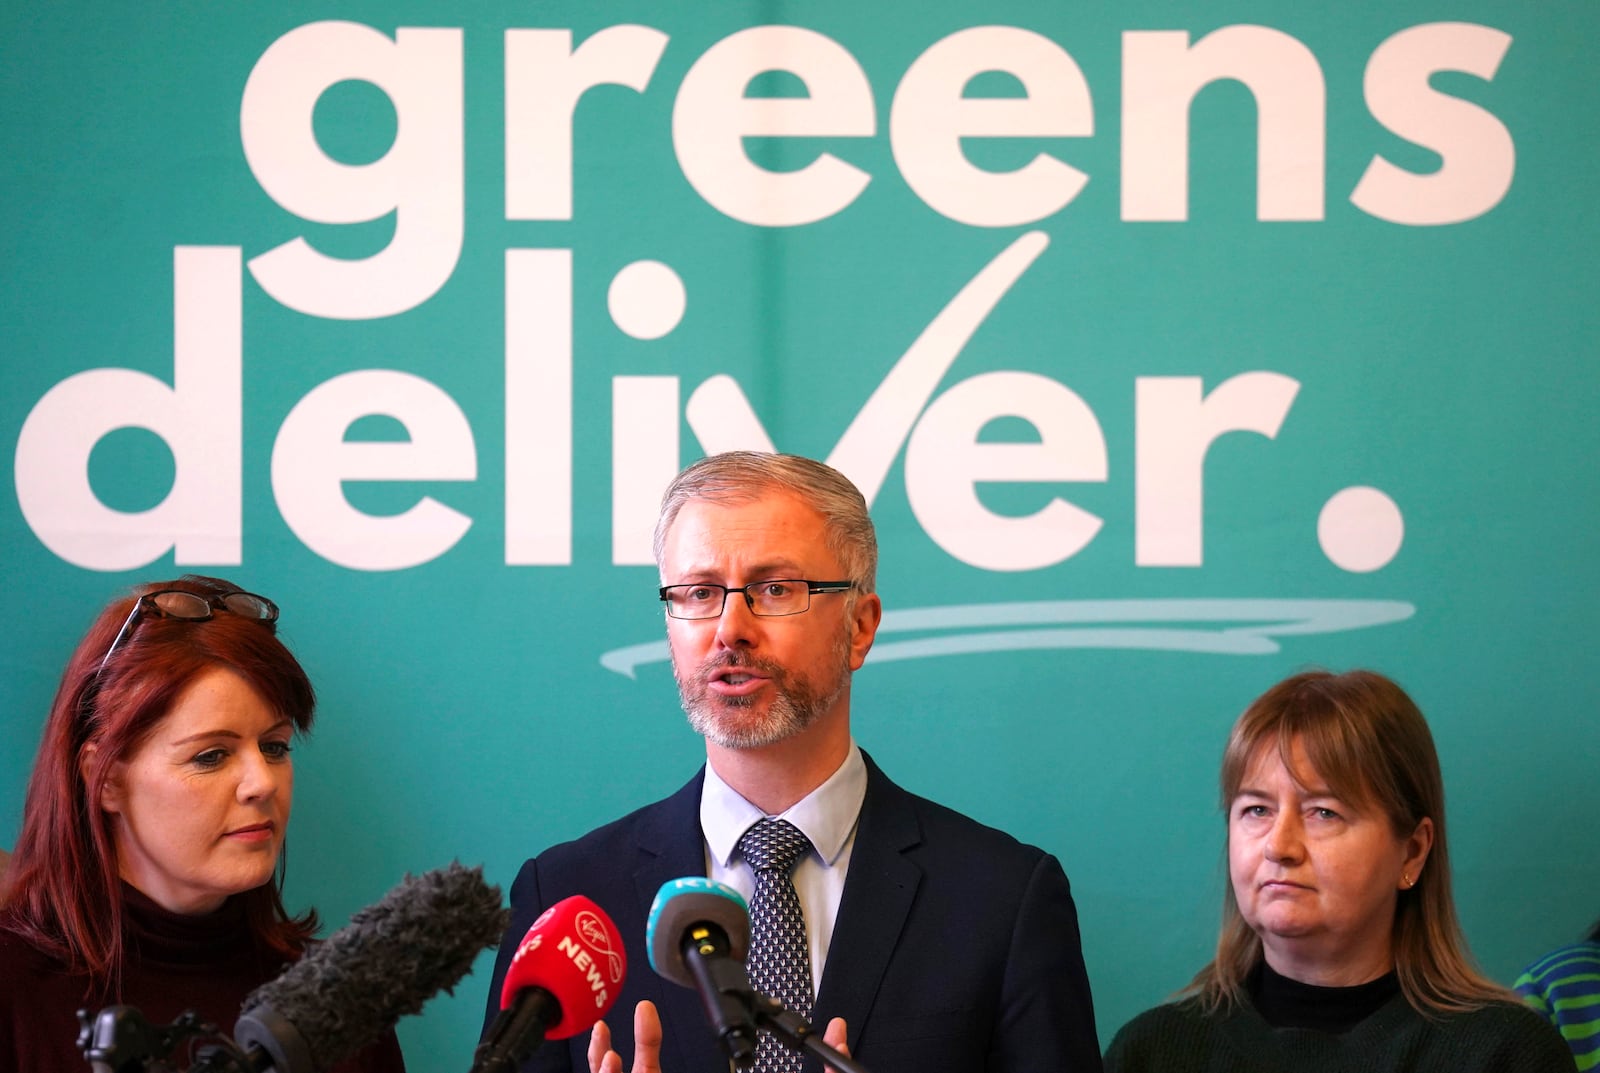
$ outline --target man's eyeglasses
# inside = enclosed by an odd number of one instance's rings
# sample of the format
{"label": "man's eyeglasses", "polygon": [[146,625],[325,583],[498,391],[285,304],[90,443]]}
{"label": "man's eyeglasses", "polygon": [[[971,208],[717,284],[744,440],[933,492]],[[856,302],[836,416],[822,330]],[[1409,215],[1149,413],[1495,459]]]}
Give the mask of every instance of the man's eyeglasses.
{"label": "man's eyeglasses", "polygon": [[713,584],[685,584],[665,586],[659,589],[659,598],[666,603],[669,617],[684,620],[717,619],[723,612],[727,596],[731,593],[741,593],[754,616],[777,617],[799,614],[809,610],[811,594],[845,593],[854,587],[851,581],[815,581],[800,579],[768,579],[736,588]]}
{"label": "man's eyeglasses", "polygon": [[169,589],[144,594],[137,600],[102,660],[96,673],[97,677],[118,647],[133,630],[143,614],[194,621],[211,620],[218,610],[258,621],[275,631],[275,623],[279,616],[279,609],[270,599],[254,594],[240,591],[211,595],[202,595],[185,590]]}

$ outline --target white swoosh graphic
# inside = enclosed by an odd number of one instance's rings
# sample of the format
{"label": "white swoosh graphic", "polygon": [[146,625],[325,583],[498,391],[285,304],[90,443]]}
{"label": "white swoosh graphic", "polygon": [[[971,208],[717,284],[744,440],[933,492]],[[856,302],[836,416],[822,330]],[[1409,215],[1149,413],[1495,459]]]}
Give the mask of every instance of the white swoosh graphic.
{"label": "white swoosh graphic", "polygon": [[[1402,601],[1314,599],[1131,599],[1119,600],[1045,601],[935,606],[885,612],[869,661],[875,663],[950,655],[1045,649],[1083,648],[1180,651],[1245,655],[1273,654],[1281,650],[1276,637],[1342,632],[1401,622],[1415,615],[1416,606]],[[616,648],[600,655],[600,666],[632,679],[640,666],[670,660],[667,643],[663,640]],[[902,639],[885,639],[897,633],[929,634]]]}

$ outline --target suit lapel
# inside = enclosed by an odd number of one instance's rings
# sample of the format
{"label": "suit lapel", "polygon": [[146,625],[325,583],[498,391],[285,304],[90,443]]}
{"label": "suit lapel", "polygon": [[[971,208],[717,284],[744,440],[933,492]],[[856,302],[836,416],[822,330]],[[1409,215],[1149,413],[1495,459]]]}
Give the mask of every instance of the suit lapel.
{"label": "suit lapel", "polygon": [[[705,875],[705,852],[699,817],[704,768],[699,776],[643,818],[637,832],[638,864],[633,876],[640,921],[648,921],[649,910],[661,886],[672,879]],[[655,974],[645,958],[627,970],[649,983],[640,990],[658,1006],[664,1028],[663,1068],[710,1073],[728,1068],[715,1042],[696,992],[669,982]],[[622,1056],[625,1068],[632,1064],[632,1054]],[[640,950],[646,950],[641,936]]]}
{"label": "suit lapel", "polygon": [[871,1015],[884,974],[897,945],[922,876],[922,870],[905,857],[905,851],[921,842],[920,827],[907,794],[894,785],[864,753],[868,771],[868,784],[816,1007],[816,1028],[823,1029],[830,1017],[845,1017],[851,1042],[858,1040]]}

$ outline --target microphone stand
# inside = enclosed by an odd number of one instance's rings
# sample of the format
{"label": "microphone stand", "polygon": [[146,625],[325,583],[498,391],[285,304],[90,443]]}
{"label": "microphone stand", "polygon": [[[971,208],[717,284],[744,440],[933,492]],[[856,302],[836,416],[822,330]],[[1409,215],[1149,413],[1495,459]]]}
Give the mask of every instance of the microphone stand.
{"label": "microphone stand", "polygon": [[806,1019],[785,1007],[776,999],[752,989],[742,995],[757,1024],[782,1041],[791,1049],[811,1053],[819,1058],[838,1073],[868,1073],[865,1067],[827,1043]]}
{"label": "microphone stand", "polygon": [[[826,1042],[806,1019],[752,986],[742,960],[728,956],[727,938],[707,930],[686,932],[682,945],[684,962],[697,982],[702,1004],[714,1034],[729,1060],[730,1070],[746,1070],[754,1067],[757,1049],[756,1028],[764,1029],[793,1050],[812,1053],[838,1073],[870,1073],[864,1067]],[[718,952],[720,957],[706,956]]]}
{"label": "microphone stand", "polygon": [[204,1021],[192,1010],[185,1011],[170,1025],[160,1026],[150,1022],[136,1007],[117,1005],[104,1008],[92,1017],[86,1008],[77,1012],[80,1029],[76,1045],[95,1073],[175,1073],[167,1060],[183,1041],[212,1038],[219,1042],[199,1047],[200,1063],[191,1067],[191,1073],[202,1070],[220,1073],[251,1073],[255,1068],[245,1055],[223,1037],[215,1025]]}

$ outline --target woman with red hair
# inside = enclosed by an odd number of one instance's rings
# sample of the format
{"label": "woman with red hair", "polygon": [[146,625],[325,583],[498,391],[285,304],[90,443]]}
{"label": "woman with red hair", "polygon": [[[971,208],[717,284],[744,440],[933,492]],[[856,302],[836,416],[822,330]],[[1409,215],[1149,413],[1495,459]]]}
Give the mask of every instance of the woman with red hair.
{"label": "woman with red hair", "polygon": [[[82,1073],[76,1010],[133,1006],[153,1025],[168,1025],[186,1010],[230,1033],[246,995],[302,955],[318,924],[314,911],[291,917],[281,900],[283,850],[293,791],[292,743],[312,726],[314,691],[302,668],[276,635],[277,605],[220,579],[192,576],[143,586],[104,609],[72,654],[43,731],[0,909],[0,1069]],[[341,1068],[354,1071],[404,1070],[393,1033]]]}

